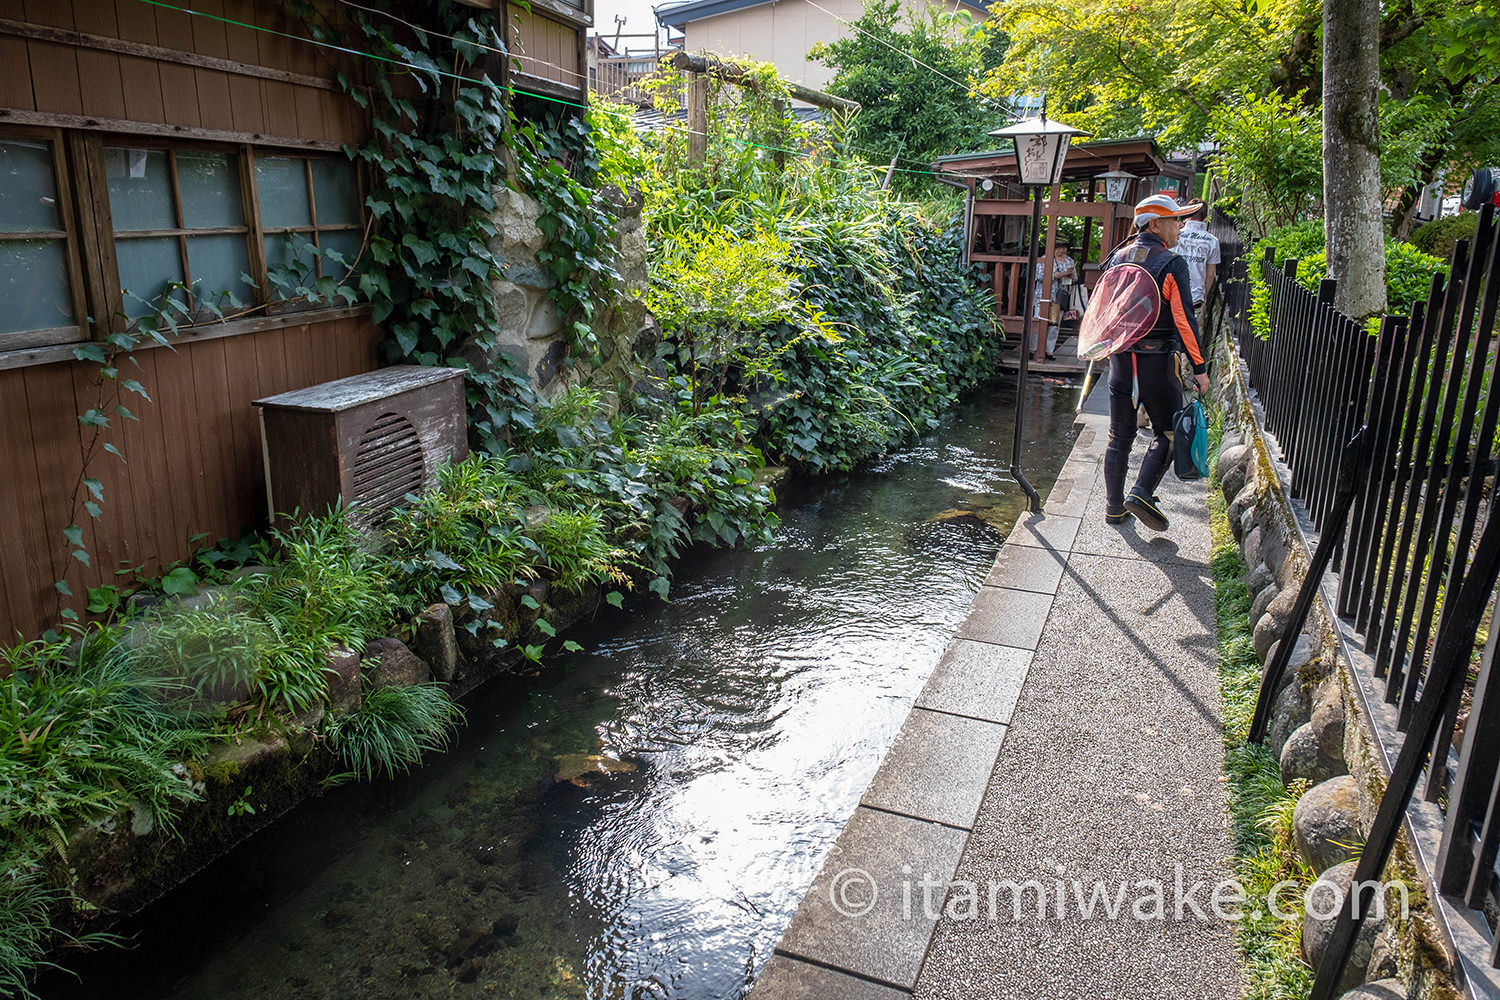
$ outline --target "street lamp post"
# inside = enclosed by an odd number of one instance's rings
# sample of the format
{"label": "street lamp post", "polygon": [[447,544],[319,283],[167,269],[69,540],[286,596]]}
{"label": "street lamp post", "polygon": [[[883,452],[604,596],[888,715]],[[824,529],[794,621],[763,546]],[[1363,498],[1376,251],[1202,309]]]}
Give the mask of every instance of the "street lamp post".
{"label": "street lamp post", "polygon": [[1034,513],[1041,511],[1040,495],[1026,478],[1021,468],[1027,378],[1035,304],[1036,275],[1043,191],[1059,183],[1071,138],[1082,132],[1069,126],[1047,119],[1044,112],[1041,118],[1028,119],[988,133],[992,137],[1013,139],[1020,182],[1031,190],[1033,208],[1025,286],[1023,336],[1019,357],[1016,410],[1011,471],[1028,498],[1028,509]]}

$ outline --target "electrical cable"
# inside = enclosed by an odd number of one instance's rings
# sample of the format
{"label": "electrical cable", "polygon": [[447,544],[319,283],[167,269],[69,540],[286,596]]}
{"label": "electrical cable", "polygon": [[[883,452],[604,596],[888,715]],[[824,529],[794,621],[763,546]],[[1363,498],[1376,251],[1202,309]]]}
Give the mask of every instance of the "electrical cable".
{"label": "electrical cable", "polygon": [[[239,21],[220,15],[188,8],[163,0],[136,0],[144,4],[313,45],[350,55],[466,83],[476,83],[474,78],[435,67],[423,67],[404,60],[322,40]],[[496,84],[497,88],[505,92],[587,111],[591,110],[629,119],[630,115],[595,105],[568,100],[515,87]],[[806,158],[815,154],[806,151],[780,148],[729,135],[730,141],[769,152]],[[895,172],[967,179],[983,179],[983,175],[974,175],[897,167]],[[692,135],[694,130],[662,121],[663,128]],[[491,48],[480,43],[439,35],[446,38],[483,48]],[[425,29],[414,29],[433,34]]]}

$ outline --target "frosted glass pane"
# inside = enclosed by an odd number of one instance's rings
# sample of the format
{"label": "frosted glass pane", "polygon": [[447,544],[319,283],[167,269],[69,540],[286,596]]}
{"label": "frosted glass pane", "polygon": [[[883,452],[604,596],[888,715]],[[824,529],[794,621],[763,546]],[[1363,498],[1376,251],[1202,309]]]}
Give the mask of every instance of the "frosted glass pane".
{"label": "frosted glass pane", "polygon": [[238,172],[229,154],[179,153],[177,157],[179,185],[185,226],[189,228],[233,227],[243,225]]}
{"label": "frosted glass pane", "polygon": [[311,233],[294,233],[282,235],[273,235],[266,238],[265,245],[271,298],[284,299],[296,294],[296,288],[310,285],[313,280],[315,258],[311,251]]}
{"label": "frosted glass pane", "polygon": [[53,328],[74,325],[65,258],[62,241],[0,241],[0,301],[5,305],[0,310],[0,333]]}
{"label": "frosted glass pane", "polygon": [[319,226],[346,224],[355,224],[360,222],[358,189],[355,166],[352,162],[326,159],[315,159],[310,163],[313,177],[315,203]]}
{"label": "frosted glass pane", "polygon": [[[134,319],[149,313],[155,308],[167,282],[183,280],[177,239],[172,237],[154,237],[122,240],[116,240],[116,251],[122,288],[125,292],[124,307],[127,317]],[[181,292],[176,292],[173,297],[181,302]]]}
{"label": "frosted glass pane", "polygon": [[[359,256],[364,234],[359,231],[337,231],[335,232],[320,232],[319,237],[319,244],[324,253],[322,268],[322,274],[343,281]],[[365,262],[362,258],[359,262],[361,271]]]}
{"label": "frosted glass pane", "polygon": [[44,143],[0,142],[0,232],[20,232],[63,229],[58,212],[50,147]]}
{"label": "frosted glass pane", "polygon": [[311,223],[303,158],[275,157],[257,157],[256,170],[259,205],[263,226],[267,228],[306,226]]}
{"label": "frosted glass pane", "polygon": [[176,228],[171,191],[168,158],[165,151],[106,147],[105,156],[111,212],[115,231],[122,231]]}
{"label": "frosted glass pane", "polygon": [[241,236],[191,236],[187,242],[189,267],[196,302],[206,305],[211,303],[226,311],[234,306],[223,293],[228,292],[242,304],[252,302],[254,297],[251,287],[241,278],[249,269],[245,238]]}

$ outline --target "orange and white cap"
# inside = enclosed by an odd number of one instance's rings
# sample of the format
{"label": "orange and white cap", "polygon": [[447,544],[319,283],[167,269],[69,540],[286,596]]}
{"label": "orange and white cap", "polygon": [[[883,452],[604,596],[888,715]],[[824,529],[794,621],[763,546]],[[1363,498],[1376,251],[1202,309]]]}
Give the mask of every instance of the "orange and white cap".
{"label": "orange and white cap", "polygon": [[1199,202],[1191,202],[1183,206],[1166,194],[1157,194],[1142,200],[1135,206],[1134,225],[1140,227],[1157,218],[1179,218],[1194,214],[1199,207]]}

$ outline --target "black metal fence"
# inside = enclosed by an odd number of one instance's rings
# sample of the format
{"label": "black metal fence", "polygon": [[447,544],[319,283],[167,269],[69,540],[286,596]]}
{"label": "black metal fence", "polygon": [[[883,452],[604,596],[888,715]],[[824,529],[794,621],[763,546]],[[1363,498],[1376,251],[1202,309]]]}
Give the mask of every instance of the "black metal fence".
{"label": "black metal fence", "polygon": [[[1494,339],[1500,260],[1493,208],[1486,207],[1472,245],[1457,245],[1447,274],[1433,277],[1429,297],[1404,318],[1386,317],[1374,333],[1333,310],[1334,283],[1325,279],[1314,293],[1295,280],[1296,261],[1227,261],[1239,239],[1218,220],[1230,278],[1256,267],[1263,280],[1268,336],[1257,335],[1249,316],[1259,310],[1242,283],[1231,284],[1224,314],[1260,405],[1269,443],[1286,465],[1289,495],[1317,549],[1304,593],[1320,587],[1329,599],[1392,775],[1359,863],[1356,881],[1379,880],[1398,829],[1417,803],[1441,803],[1440,836],[1416,852],[1440,898],[1436,900],[1472,995],[1484,996],[1500,957],[1495,921],[1500,905],[1495,859],[1500,841],[1500,683],[1494,666],[1498,621],[1481,640],[1494,610],[1494,586],[1500,570],[1500,518],[1495,508],[1500,352]],[[1314,1000],[1331,997],[1360,921],[1345,911],[1318,977]],[[1274,663],[1268,664],[1267,685],[1275,684]]]}

